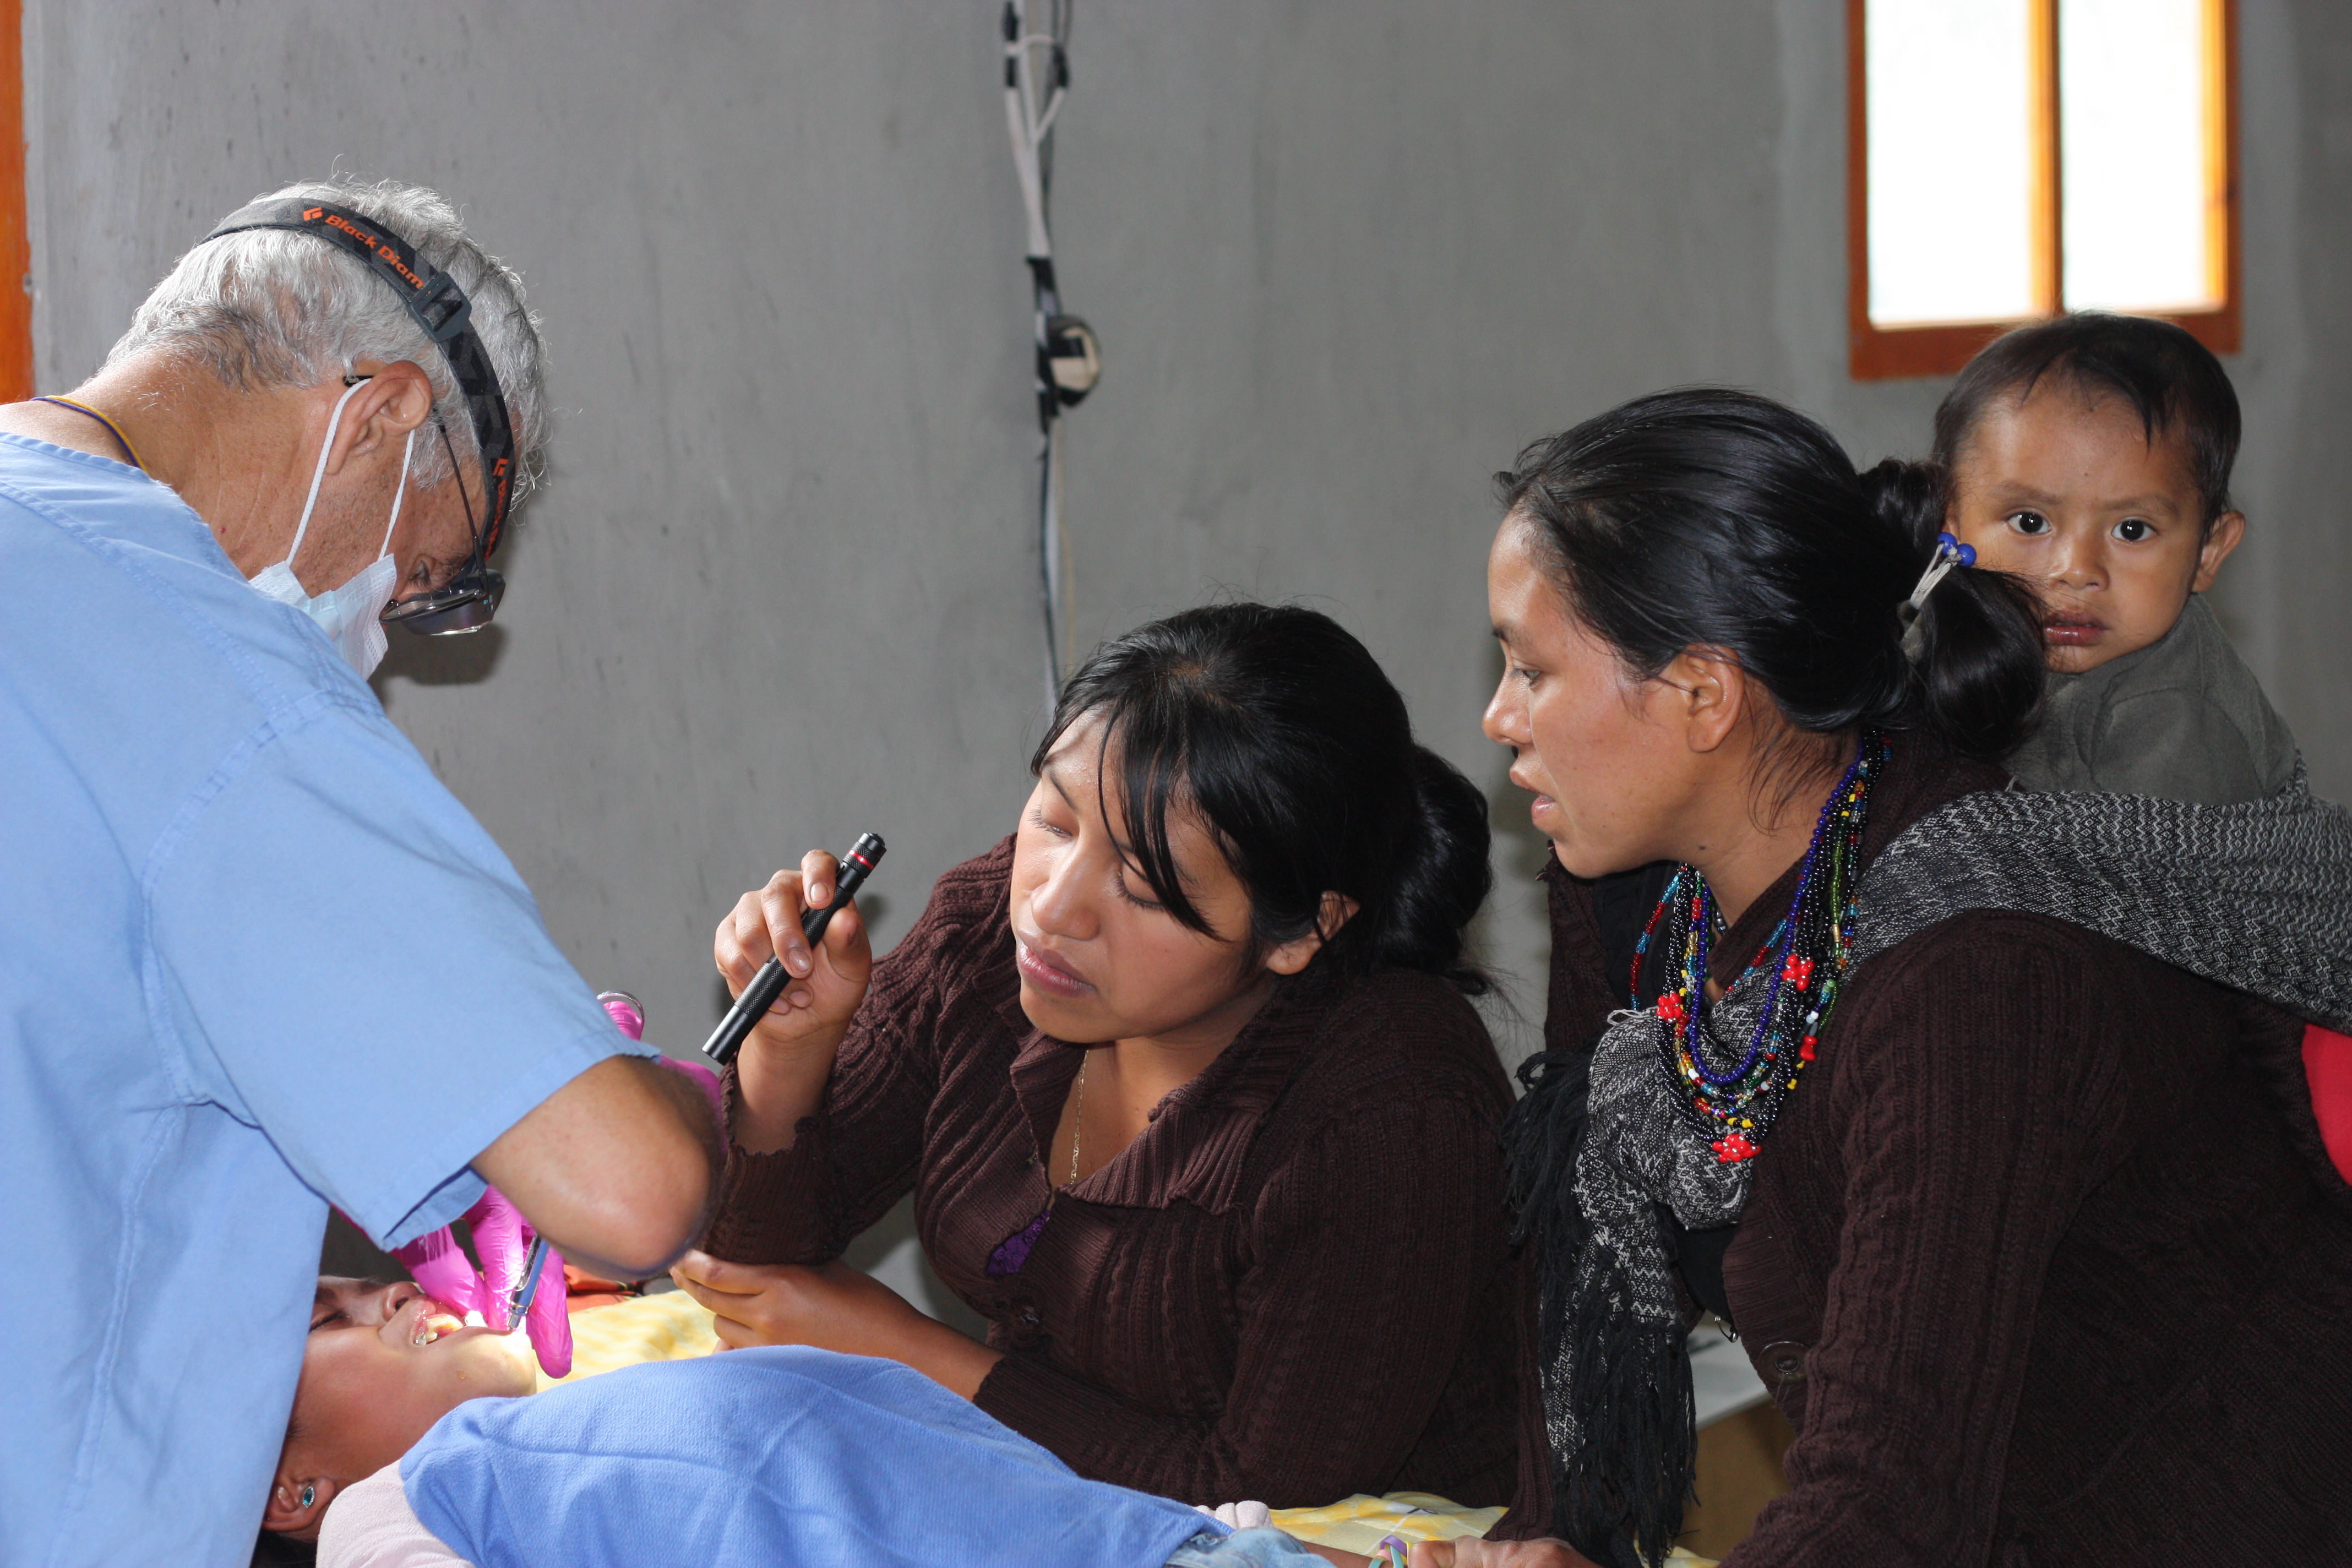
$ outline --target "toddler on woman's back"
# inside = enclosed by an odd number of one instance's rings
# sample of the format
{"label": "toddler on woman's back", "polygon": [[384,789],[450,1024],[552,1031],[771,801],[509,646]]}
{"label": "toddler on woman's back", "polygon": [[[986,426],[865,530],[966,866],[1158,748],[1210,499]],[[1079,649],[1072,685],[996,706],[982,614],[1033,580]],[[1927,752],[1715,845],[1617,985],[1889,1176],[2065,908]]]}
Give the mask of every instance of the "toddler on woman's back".
{"label": "toddler on woman's back", "polygon": [[1949,531],[1976,549],[1979,563],[2025,577],[2040,589],[2050,681],[2042,724],[2009,764],[2022,787],[2042,791],[2103,791],[2219,805],[2269,796],[2289,783],[2297,753],[2294,739],[2201,598],[2247,527],[2227,495],[2241,428],[2237,397],[2218,360],[2182,328],[2156,320],[2083,312],[2015,330],[1989,345],[1965,369],[1936,414],[1935,456],[1950,478]]}

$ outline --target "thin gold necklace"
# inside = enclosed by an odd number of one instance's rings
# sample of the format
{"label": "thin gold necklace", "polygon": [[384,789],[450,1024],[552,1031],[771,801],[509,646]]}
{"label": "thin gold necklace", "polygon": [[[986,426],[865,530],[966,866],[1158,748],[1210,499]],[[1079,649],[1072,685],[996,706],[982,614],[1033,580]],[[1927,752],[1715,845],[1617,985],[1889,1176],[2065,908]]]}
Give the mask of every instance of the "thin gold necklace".
{"label": "thin gold necklace", "polygon": [[[1004,1238],[992,1251],[984,1266],[984,1273],[992,1279],[1003,1279],[1018,1275],[1052,1216],[1059,1191],[1050,1184],[1050,1167],[1046,1168],[1048,1194],[1045,1206],[1017,1232]],[[1068,1186],[1076,1184],[1083,1139],[1083,1112],[1087,1075],[1091,1055],[1082,1057],[1073,1104],[1073,1139]]]}
{"label": "thin gold necklace", "polygon": [[1081,1068],[1077,1080],[1073,1117],[1073,1141],[1068,1185],[1075,1186],[1077,1181],[1083,1134],[1083,1114],[1087,1068],[1092,1056],[1089,1052],[1081,1058]]}

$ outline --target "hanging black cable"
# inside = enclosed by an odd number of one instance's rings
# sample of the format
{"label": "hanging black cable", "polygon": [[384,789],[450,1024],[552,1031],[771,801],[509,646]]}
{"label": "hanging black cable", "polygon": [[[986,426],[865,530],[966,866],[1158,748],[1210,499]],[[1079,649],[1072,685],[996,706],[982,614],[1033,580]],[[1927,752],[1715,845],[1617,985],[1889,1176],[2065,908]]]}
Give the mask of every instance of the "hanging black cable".
{"label": "hanging black cable", "polygon": [[1072,0],[1044,0],[1045,27],[1032,31],[1029,0],[1008,0],[1003,11],[1004,82],[1008,124],[1027,218],[1027,262],[1033,282],[1035,388],[1040,421],[1038,543],[1049,705],[1059,691],[1065,628],[1064,542],[1061,521],[1061,412],[1081,402],[1098,379],[1101,362],[1093,331],[1082,319],[1063,312],[1055,270],[1048,218],[1054,123],[1067,94],[1069,73],[1066,47]]}

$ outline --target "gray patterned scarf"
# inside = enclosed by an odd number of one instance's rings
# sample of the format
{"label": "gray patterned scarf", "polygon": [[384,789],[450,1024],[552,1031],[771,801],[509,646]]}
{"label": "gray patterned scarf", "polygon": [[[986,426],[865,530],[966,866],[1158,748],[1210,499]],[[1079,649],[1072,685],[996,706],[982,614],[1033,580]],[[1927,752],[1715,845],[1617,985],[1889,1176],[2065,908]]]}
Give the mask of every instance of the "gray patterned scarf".
{"label": "gray patterned scarf", "polygon": [[[1542,1286],[1543,1399],[1554,1464],[1554,1528],[1596,1561],[1662,1560],[1679,1528],[1695,1449],[1691,1384],[1680,1309],[1658,1206],[1692,1230],[1735,1223],[1747,1198],[1753,1161],[1722,1163],[1661,1068],[1662,1020],[1646,1009],[1614,1013],[1584,1072],[1554,1058],[1529,1083],[1508,1133],[1521,1236],[1534,1242]],[[2310,795],[2300,760],[2290,785],[2266,800],[2215,807],[2135,796],[1988,792],[1963,796],[1916,821],[1864,869],[1857,931],[1847,971],[1950,916],[1988,908],[2040,914],[2082,927],[2305,1018],[2352,1034],[2352,813]],[[1765,975],[1747,974],[1709,1008],[1705,1025],[1715,1041],[1747,1039],[1765,1002]]]}

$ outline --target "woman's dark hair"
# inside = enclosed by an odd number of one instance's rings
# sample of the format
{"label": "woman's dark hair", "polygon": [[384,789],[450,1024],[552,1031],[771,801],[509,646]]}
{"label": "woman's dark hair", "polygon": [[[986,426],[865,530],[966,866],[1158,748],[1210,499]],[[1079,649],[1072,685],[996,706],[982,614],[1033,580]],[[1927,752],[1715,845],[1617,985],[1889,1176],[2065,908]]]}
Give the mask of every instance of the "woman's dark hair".
{"label": "woman's dark hair", "polygon": [[2141,420],[2149,445],[2179,433],[2207,528],[2231,509],[2229,485],[2241,437],[2241,412],[2234,388],[2215,355],[2177,323],[2086,310],[2018,328],[1995,340],[1969,363],[1939,405],[1935,417],[1933,458],[1948,471],[1953,470],[1990,404],[2005,395],[2021,404],[2044,379],[2090,395],[2111,395],[2123,398]]}
{"label": "woman's dark hair", "polygon": [[1932,592],[1920,616],[1923,643],[1916,664],[1905,656],[1903,609],[1928,562],[1943,515],[1944,479],[1932,467],[1888,461],[1859,476],[1842,447],[1819,424],[1771,400],[1733,389],[1696,387],[1643,396],[1527,448],[1496,484],[1504,508],[1536,523],[1571,609],[1642,678],[1653,677],[1688,647],[1716,647],[1732,654],[1797,729],[1826,736],[1864,724],[1929,730],[1960,755],[1992,760],[2014,749],[2039,707],[2044,661],[2035,598],[2022,583],[1987,569],[1955,570]]}
{"label": "woman's dark hair", "polygon": [[1310,967],[1360,973],[1390,964],[1439,974],[1473,995],[1488,983],[1465,957],[1465,931],[1491,887],[1486,799],[1455,768],[1414,742],[1403,700],[1365,647],[1328,616],[1305,608],[1238,603],[1186,610],[1103,644],[1064,686],[1051,725],[1030,761],[1034,774],[1069,727],[1090,713],[1103,719],[1106,761],[1116,761],[1125,825],[1139,876],[1181,924],[1210,931],[1184,888],[1170,847],[1169,812],[1192,810],[1214,837],[1252,902],[1252,949],[1260,952],[1315,931],[1327,889],[1354,900],[1357,911],[1316,955]]}

